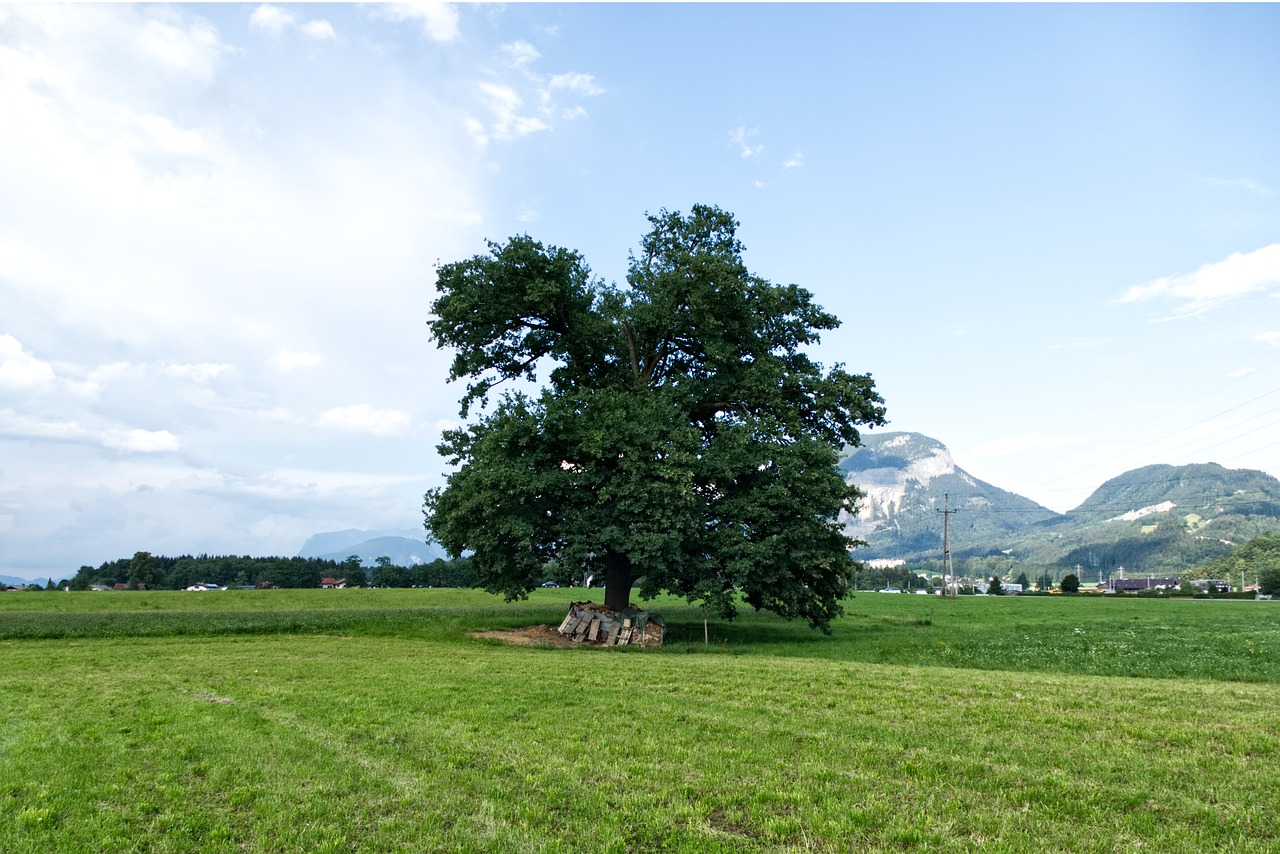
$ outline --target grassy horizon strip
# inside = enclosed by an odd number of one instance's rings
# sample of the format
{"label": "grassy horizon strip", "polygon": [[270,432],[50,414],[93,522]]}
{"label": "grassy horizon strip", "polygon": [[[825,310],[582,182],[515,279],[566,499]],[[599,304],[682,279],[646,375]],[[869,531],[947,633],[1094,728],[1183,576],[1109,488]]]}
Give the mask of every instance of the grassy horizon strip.
{"label": "grassy horizon strip", "polygon": [[[972,669],[1248,682],[1280,683],[1280,604],[1267,602],[1187,600],[975,597],[948,600],[935,597],[865,594],[846,602],[847,615],[834,623],[831,637],[812,631],[805,625],[747,611],[734,623],[710,622],[711,645],[704,645],[702,611],[668,596],[654,603],[666,616],[669,640],[661,655],[710,653],[729,656],[778,656]],[[599,591],[567,590],[536,591],[528,602],[508,604],[480,591],[438,590],[210,592],[206,593],[25,593],[0,596],[0,640],[246,635],[332,634],[415,637],[453,643],[467,642],[469,632],[560,622],[567,602]],[[43,612],[30,607],[43,603],[62,609]]]}

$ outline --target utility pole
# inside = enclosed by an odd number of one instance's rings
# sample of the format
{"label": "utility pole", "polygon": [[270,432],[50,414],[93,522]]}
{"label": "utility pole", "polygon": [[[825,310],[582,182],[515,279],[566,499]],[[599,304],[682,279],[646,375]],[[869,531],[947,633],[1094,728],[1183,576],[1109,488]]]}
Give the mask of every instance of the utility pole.
{"label": "utility pole", "polygon": [[955,512],[949,509],[949,494],[944,494],[944,508],[940,511],[944,517],[943,560],[944,580],[950,579],[950,597],[955,599],[958,594],[958,582],[952,569],[949,541],[949,516]]}

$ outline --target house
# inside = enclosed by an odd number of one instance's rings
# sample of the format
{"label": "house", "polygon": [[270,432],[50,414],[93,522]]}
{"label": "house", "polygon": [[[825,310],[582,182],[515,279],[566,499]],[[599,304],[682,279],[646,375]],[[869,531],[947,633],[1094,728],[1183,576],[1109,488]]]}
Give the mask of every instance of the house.
{"label": "house", "polygon": [[326,577],[321,579],[320,586],[323,589],[341,588],[345,586],[347,580],[346,578],[336,579]]}
{"label": "house", "polygon": [[1119,579],[1113,578],[1106,582],[1104,588],[1106,592],[1135,592],[1145,590],[1161,590],[1176,589],[1180,587],[1181,581],[1176,578],[1151,578]]}

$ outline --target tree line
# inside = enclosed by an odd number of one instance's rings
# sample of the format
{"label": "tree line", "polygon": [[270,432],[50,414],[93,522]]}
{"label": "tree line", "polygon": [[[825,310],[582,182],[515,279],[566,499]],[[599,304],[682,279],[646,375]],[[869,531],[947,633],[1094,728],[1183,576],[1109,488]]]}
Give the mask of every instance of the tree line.
{"label": "tree line", "polygon": [[282,588],[317,588],[325,578],[347,579],[349,586],[410,587],[473,587],[468,559],[441,560],[412,567],[393,566],[388,558],[380,558],[370,574],[355,555],[341,561],[320,558],[187,555],[173,557],[137,552],[132,557],[103,562],[99,567],[82,566],[74,577],[54,583],[50,580],[49,587],[88,590],[96,586],[114,587],[122,583],[129,589],[178,590],[201,583],[223,586],[270,586]]}

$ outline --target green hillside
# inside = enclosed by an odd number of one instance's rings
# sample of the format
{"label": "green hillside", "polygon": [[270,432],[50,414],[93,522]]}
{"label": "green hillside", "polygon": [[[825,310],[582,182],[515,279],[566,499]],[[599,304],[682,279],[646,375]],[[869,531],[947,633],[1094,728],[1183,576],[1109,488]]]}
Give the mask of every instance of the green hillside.
{"label": "green hillside", "polygon": [[1226,515],[1259,515],[1280,518],[1280,481],[1261,471],[1232,469],[1211,463],[1179,466],[1153,465],[1129,471],[1106,482],[1068,515],[1077,520],[1099,521],[1173,501],[1179,515],[1195,514],[1204,518],[1219,518]]}

